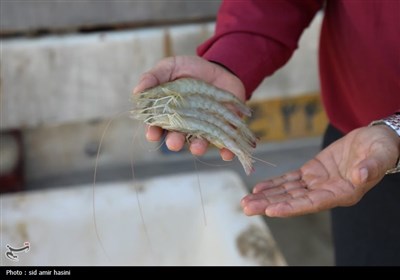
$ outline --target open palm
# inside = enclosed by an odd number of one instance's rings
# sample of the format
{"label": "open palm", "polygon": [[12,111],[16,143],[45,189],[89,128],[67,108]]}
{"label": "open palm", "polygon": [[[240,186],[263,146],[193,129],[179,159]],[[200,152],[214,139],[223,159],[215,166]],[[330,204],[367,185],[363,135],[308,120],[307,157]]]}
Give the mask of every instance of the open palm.
{"label": "open palm", "polygon": [[252,193],[243,198],[241,204],[246,215],[256,215],[263,214],[274,217],[284,217],[293,216],[316,212],[339,206],[349,206],[358,202],[363,196],[368,191],[382,179],[386,171],[394,166],[399,154],[399,138],[395,133],[385,126],[376,126],[357,129],[332,144],[322,151],[314,158],[303,165],[300,169],[260,183],[255,186]]}

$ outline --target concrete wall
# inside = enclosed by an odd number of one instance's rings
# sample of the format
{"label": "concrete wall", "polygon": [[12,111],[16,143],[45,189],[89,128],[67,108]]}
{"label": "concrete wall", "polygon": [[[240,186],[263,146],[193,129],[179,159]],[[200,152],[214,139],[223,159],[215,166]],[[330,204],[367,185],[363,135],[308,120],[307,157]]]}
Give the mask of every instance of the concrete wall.
{"label": "concrete wall", "polygon": [[[107,32],[84,35],[51,36],[35,39],[11,39],[2,41],[1,72],[1,92],[3,96],[3,128],[21,127],[35,127],[42,124],[59,124],[99,118],[108,118],[123,110],[130,109],[129,96],[141,73],[154,66],[156,62],[165,56],[183,54],[195,54],[195,47],[212,34],[214,27],[211,23],[157,28],[147,28],[133,31]],[[320,20],[317,18],[313,25],[305,33],[300,42],[300,47],[288,64],[263,83],[254,94],[254,100],[269,98],[297,95],[307,92],[318,92],[317,58],[316,51]]]}
{"label": "concrete wall", "polygon": [[133,31],[111,32],[106,32],[84,35],[51,36],[35,39],[16,39],[4,40],[2,46],[1,69],[3,104],[3,127],[33,127],[43,124],[59,124],[99,118],[108,118],[122,110],[126,110],[130,108],[129,100],[130,94],[141,73],[154,66],[157,61],[166,56],[174,54],[194,54],[195,46],[211,35],[213,28],[212,24],[198,24],[174,27],[148,28]]}
{"label": "concrete wall", "polygon": [[220,4],[220,0],[206,1],[207,2],[186,0],[176,1],[171,1],[167,0],[161,1],[104,1],[82,0],[76,1],[54,0],[50,1],[26,0],[13,1],[9,0],[7,1],[1,1],[1,7],[0,11],[1,25],[0,30],[1,34],[32,33],[43,31],[66,31],[98,28],[102,27],[117,28],[125,26],[152,25],[171,22],[188,22],[214,18],[217,10]]}

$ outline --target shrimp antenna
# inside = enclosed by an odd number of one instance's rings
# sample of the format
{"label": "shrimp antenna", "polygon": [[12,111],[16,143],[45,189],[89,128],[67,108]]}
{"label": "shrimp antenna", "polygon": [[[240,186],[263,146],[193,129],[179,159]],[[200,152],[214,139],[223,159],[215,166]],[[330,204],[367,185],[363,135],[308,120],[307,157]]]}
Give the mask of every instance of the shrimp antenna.
{"label": "shrimp antenna", "polygon": [[273,167],[277,167],[277,165],[275,164],[264,160],[251,155],[250,157],[253,158],[253,159],[258,161],[264,163]]}
{"label": "shrimp antenna", "polygon": [[96,214],[95,203],[96,202],[95,195],[95,190],[97,175],[98,166],[98,162],[101,150],[101,148],[105,135],[111,124],[115,119],[120,117],[124,114],[130,113],[129,109],[118,113],[108,121],[105,128],[102,133],[97,151],[97,152],[94,169],[93,180],[92,194],[93,198],[92,204],[93,220],[96,236],[99,243],[101,247],[103,252],[109,261],[111,261],[111,259],[109,255],[108,255],[104,245],[100,237],[100,235],[98,229]]}

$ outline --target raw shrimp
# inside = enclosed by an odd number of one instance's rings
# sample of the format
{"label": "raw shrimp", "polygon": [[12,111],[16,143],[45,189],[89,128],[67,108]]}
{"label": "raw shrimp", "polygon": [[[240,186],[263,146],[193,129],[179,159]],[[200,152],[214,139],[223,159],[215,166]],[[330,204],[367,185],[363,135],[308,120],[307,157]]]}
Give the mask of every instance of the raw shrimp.
{"label": "raw shrimp", "polygon": [[187,135],[205,139],[219,148],[226,148],[232,151],[239,159],[246,173],[249,174],[253,171],[253,164],[252,153],[256,145],[257,138],[246,125],[244,121],[236,114],[229,110],[225,105],[229,104],[244,114],[250,115],[251,111],[247,106],[231,93],[217,88],[202,81],[188,78],[183,78],[154,87],[137,94],[132,98],[136,108],[132,112],[133,117],[150,125],[162,127],[167,130],[178,131],[188,134]]}
{"label": "raw shrimp", "polygon": [[183,118],[177,114],[171,114],[167,115],[163,114],[163,115],[154,116],[151,121],[152,125],[159,126],[169,130],[178,131],[192,135],[198,138],[203,138],[214,144],[217,148],[227,148],[237,155],[246,173],[249,174],[254,171],[252,165],[254,161],[248,151],[242,149],[236,141],[217,126],[209,122],[186,116]]}
{"label": "raw shrimp", "polygon": [[189,78],[181,78],[174,81],[165,83],[160,86],[152,88],[141,93],[141,97],[143,97],[147,99],[152,98],[159,98],[166,95],[168,96],[173,95],[181,96],[183,97],[189,95],[202,95],[207,96],[219,102],[224,103],[228,103],[232,104],[243,114],[247,116],[251,116],[251,110],[233,94],[229,92],[216,87],[197,79]]}
{"label": "raw shrimp", "polygon": [[162,109],[160,108],[159,114],[165,113],[172,114],[176,113],[179,116],[184,117],[182,118],[188,117],[195,118],[202,121],[213,124],[223,131],[232,138],[236,140],[239,145],[248,152],[251,153],[256,146],[256,142],[250,139],[241,137],[238,131],[232,126],[228,125],[224,119],[217,115],[209,114],[205,111],[201,109],[192,108],[171,108],[167,106]]}

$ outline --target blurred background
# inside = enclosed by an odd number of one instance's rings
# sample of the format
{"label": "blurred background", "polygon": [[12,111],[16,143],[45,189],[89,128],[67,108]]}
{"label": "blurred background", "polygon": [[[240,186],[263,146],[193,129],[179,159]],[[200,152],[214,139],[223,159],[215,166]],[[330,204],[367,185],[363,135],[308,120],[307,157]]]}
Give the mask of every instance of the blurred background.
{"label": "blurred background", "polygon": [[[258,181],[299,167],[318,152],[327,120],[320,102],[317,63],[317,52],[321,15],[317,16],[301,38],[299,48],[286,66],[264,81],[254,94],[250,104],[254,113],[248,121],[251,128],[261,139],[254,156],[276,164],[276,168],[257,162],[255,174],[246,176],[237,160],[228,165],[219,159],[217,151],[213,149],[205,156],[195,164],[192,156],[186,151],[171,154],[161,142],[151,145],[144,140],[143,125],[129,118],[130,102],[129,97],[141,74],[156,64],[161,58],[172,55],[195,54],[196,47],[213,34],[214,24],[220,1],[64,1],[13,1],[1,0],[1,53],[0,96],[1,100],[0,125],[0,190],[3,201],[1,211],[3,219],[1,233],[4,237],[11,226],[6,224],[10,206],[17,197],[53,190],[75,189],[92,184],[95,162],[100,145],[96,183],[111,186],[115,182],[132,180],[132,160],[135,180],[146,180],[174,175],[177,180],[189,173],[200,173],[203,179],[216,170],[229,170],[237,174],[241,184],[249,191]],[[287,219],[263,218],[287,264],[292,265],[334,265],[328,212]],[[7,247],[1,242],[2,257]]]}

